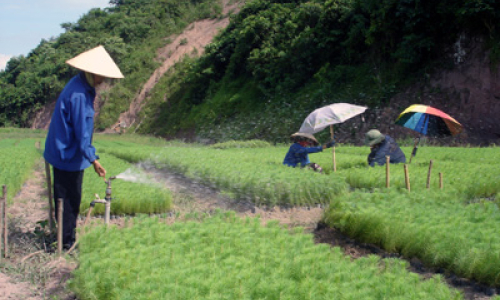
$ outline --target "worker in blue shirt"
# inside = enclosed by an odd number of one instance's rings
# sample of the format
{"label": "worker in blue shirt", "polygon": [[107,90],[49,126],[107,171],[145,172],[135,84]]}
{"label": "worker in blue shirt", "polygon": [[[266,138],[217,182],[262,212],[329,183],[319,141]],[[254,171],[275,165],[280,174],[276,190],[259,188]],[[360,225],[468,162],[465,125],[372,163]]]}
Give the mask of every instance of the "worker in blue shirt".
{"label": "worker in blue shirt", "polygon": [[311,153],[315,153],[323,151],[323,149],[332,147],[336,143],[332,141],[324,145],[320,146],[315,137],[311,134],[298,132],[291,135],[291,138],[294,143],[290,147],[284,159],[283,164],[288,166],[295,167],[299,165],[302,168],[307,167],[312,169],[315,171],[322,173],[322,168],[318,164],[310,162],[308,154]]}
{"label": "worker in blue shirt", "polygon": [[365,145],[370,146],[371,151],[367,159],[369,165],[373,167],[376,164],[381,165],[381,166],[386,164],[386,156],[390,157],[390,164],[401,163],[406,163],[406,158],[404,154],[397,143],[393,138],[388,135],[384,135],[378,129],[373,129],[368,131],[365,135]]}
{"label": "worker in blue shirt", "polygon": [[106,171],[99,162],[96,150],[92,144],[92,139],[94,127],[94,100],[96,96],[95,88],[107,78],[124,78],[118,67],[106,51],[103,46],[99,46],[66,61],[69,65],[82,71],[69,81],[57,99],[45,143],[44,157],[47,162],[53,166],[54,182],[54,196],[56,211],[58,211],[58,199],[63,199],[63,248],[68,249],[74,244],[76,224],[81,201],[84,170],[92,164],[96,173],[105,179]]}

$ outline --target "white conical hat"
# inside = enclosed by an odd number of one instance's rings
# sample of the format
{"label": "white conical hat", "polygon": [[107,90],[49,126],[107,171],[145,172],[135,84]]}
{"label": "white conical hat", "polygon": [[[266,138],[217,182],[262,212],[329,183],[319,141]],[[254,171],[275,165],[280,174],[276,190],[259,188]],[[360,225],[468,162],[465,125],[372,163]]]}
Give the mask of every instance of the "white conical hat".
{"label": "white conical hat", "polygon": [[67,64],[78,69],[91,73],[105,77],[110,78],[124,78],[124,77],[120,70],[108,53],[102,45],[82,53],[73,58],[66,61]]}

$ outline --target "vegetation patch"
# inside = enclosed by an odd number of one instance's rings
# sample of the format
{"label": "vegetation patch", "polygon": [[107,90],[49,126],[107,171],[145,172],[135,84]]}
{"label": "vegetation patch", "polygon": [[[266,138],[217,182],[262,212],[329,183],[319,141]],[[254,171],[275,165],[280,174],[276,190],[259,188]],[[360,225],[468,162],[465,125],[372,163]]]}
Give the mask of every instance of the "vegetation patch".
{"label": "vegetation patch", "polygon": [[262,228],[258,218],[243,220],[231,214],[219,214],[199,222],[191,221],[169,225],[161,224],[156,218],[139,220],[124,229],[100,227],[91,231],[82,238],[80,244],[80,265],[69,285],[81,299],[298,299],[444,299],[462,299],[461,295],[449,289],[439,276],[423,282],[418,275],[406,272],[407,262],[395,259],[383,259],[373,256],[352,261],[337,248],[330,249],[327,244],[315,245],[310,234],[291,234],[274,223]]}

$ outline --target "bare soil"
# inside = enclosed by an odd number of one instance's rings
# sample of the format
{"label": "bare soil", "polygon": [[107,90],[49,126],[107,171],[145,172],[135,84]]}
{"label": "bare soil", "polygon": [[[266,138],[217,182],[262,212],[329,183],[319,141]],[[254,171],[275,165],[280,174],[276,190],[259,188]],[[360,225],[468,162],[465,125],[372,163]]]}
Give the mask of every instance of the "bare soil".
{"label": "bare soil", "polygon": [[[500,294],[500,289],[484,286],[448,273],[444,270],[427,267],[415,258],[405,258],[396,253],[389,253],[372,244],[361,243],[344,235],[334,228],[330,228],[321,223],[323,207],[259,207],[249,202],[235,201],[217,189],[192,180],[180,174],[172,172],[165,168],[157,169],[146,164],[138,165],[156,182],[173,192],[174,211],[164,220],[168,223],[181,219],[176,216],[194,212],[206,213],[210,214],[217,210],[225,211],[229,210],[234,211],[241,217],[259,217],[264,224],[274,219],[284,226],[290,228],[301,226],[308,232],[313,233],[316,242],[329,244],[343,249],[344,253],[354,259],[372,254],[384,257],[397,257],[409,261],[409,271],[420,274],[424,280],[438,274],[442,274],[450,286],[462,291],[466,299],[483,300],[489,299],[496,294]],[[36,167],[32,176],[25,184],[8,208],[9,232],[9,257],[1,262],[2,269],[0,273],[0,300],[9,299],[62,299],[66,300],[77,299],[73,293],[67,289],[66,284],[77,264],[77,250],[68,255],[58,256],[52,246],[35,233],[35,229],[41,226],[36,222],[46,220],[48,216],[47,186],[45,180],[44,165],[41,161]],[[114,217],[110,222],[119,226],[124,223],[124,218]],[[94,218],[89,226],[103,222],[102,218]],[[82,217],[78,226],[82,227],[84,221]],[[87,176],[93,175],[90,170]]]}

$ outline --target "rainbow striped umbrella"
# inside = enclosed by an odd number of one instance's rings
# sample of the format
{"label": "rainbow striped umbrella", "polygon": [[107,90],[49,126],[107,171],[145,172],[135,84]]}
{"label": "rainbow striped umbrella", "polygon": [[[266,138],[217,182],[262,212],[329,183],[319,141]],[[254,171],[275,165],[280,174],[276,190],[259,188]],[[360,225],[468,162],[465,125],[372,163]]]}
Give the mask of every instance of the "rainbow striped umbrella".
{"label": "rainbow striped umbrella", "polygon": [[415,104],[410,106],[399,115],[395,122],[397,124],[408,128],[418,132],[424,135],[436,137],[456,135],[462,131],[463,127],[459,122],[447,114],[440,110],[426,105]]}
{"label": "rainbow striped umbrella", "polygon": [[[402,112],[396,120],[395,123],[413,130],[425,135],[435,137],[456,135],[462,131],[463,127],[460,123],[450,116],[442,111],[433,107],[419,104],[415,104],[410,106]],[[412,153],[412,157],[416,155],[417,145],[420,140],[420,136],[416,142]],[[411,162],[411,156],[410,158],[410,164]]]}

